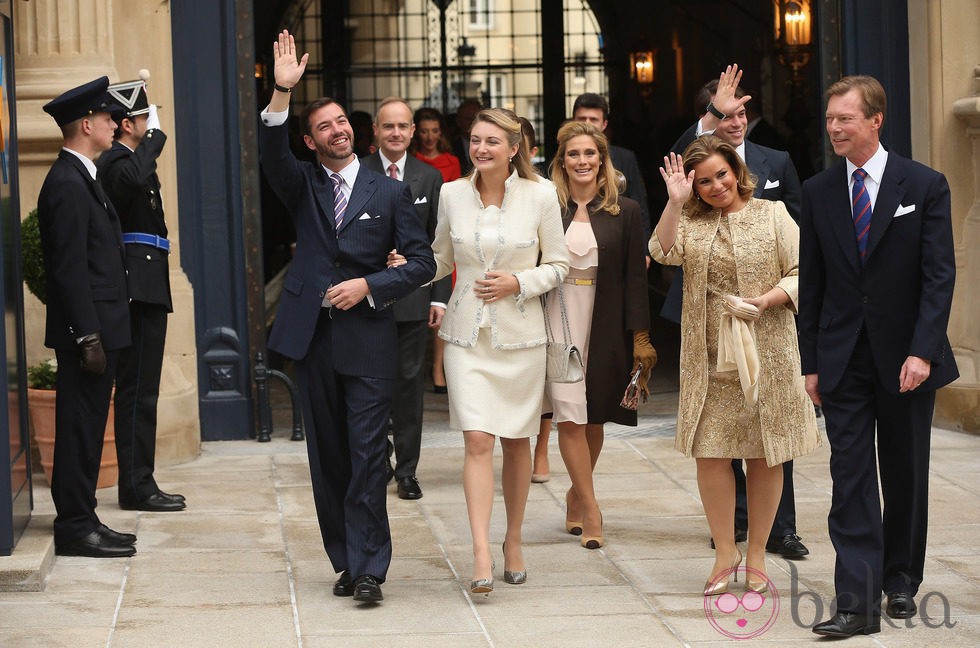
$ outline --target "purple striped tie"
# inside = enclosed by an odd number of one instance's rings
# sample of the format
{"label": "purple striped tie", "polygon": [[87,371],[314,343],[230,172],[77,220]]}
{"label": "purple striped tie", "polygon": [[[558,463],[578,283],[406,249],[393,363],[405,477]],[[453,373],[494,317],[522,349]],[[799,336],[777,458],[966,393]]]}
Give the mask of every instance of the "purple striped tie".
{"label": "purple striped tie", "polygon": [[343,178],[339,173],[330,174],[330,179],[333,185],[335,216],[335,224],[338,231],[342,223],[347,206],[347,200],[342,190]]}
{"label": "purple striped tie", "polygon": [[866,252],[872,212],[870,198],[864,182],[868,174],[861,167],[853,171],[852,204],[852,216],[860,258],[863,265]]}

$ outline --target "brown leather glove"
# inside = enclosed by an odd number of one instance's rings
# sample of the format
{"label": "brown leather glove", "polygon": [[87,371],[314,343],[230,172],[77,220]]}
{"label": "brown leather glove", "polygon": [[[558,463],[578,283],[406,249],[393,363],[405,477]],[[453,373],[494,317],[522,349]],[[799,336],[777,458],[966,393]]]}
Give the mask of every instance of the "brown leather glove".
{"label": "brown leather glove", "polygon": [[105,353],[102,346],[100,333],[93,333],[83,337],[78,343],[81,356],[81,368],[85,371],[97,375],[103,375],[106,369],[107,361]]}
{"label": "brown leather glove", "polygon": [[643,367],[638,380],[638,385],[644,401],[649,394],[647,384],[653,367],[656,365],[658,357],[655,349],[652,345],[649,339],[649,334],[647,330],[635,330],[633,333],[633,350],[634,362],[632,372],[636,371],[638,364],[642,363]]}

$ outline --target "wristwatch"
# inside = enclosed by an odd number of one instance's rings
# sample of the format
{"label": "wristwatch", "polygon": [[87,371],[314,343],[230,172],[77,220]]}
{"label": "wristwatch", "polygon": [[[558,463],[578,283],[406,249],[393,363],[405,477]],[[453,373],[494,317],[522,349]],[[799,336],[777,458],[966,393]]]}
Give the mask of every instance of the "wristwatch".
{"label": "wristwatch", "polygon": [[719,119],[722,120],[726,118],[726,115],[717,109],[713,104],[713,102],[709,102],[706,108],[707,112],[713,115]]}

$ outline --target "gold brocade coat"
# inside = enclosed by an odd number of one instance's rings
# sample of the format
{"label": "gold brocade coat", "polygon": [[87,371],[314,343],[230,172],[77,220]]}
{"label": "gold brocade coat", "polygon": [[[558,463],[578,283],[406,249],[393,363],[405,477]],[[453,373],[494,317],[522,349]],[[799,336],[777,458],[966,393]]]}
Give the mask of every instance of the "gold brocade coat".
{"label": "gold brocade coat", "polygon": [[[757,297],[778,286],[790,296],[790,302],[783,307],[771,307],[753,324],[760,363],[759,392],[759,417],[766,460],[772,466],[809,453],[821,443],[817,430],[813,406],[805,392],[793,314],[797,309],[798,290],[799,230],[782,203],[752,198],[741,211],[727,215],[736,260],[738,296]],[[704,405],[710,372],[705,329],[707,278],[711,247],[722,217],[720,209],[692,217],[685,209],[681,215],[674,245],[665,255],[655,232],[648,246],[652,257],[660,264],[683,266],[684,272],[680,369],[680,399],[675,447],[690,457],[695,434]],[[733,419],[741,413],[731,412]]]}

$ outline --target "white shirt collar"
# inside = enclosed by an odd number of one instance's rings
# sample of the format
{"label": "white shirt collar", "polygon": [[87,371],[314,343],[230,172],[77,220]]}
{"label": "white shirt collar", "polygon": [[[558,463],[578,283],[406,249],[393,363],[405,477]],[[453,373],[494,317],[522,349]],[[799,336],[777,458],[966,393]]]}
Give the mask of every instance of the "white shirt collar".
{"label": "white shirt collar", "polygon": [[[350,163],[338,172],[344,180],[345,188],[348,194],[352,190],[355,181],[358,174],[360,165],[359,160],[356,155],[355,155]],[[336,172],[334,172],[324,166],[323,168],[330,177]]]}
{"label": "white shirt collar", "polygon": [[390,165],[394,163],[398,169],[398,180],[405,180],[405,169],[407,158],[407,153],[402,155],[401,159],[397,161],[389,160],[379,148],[379,155],[385,175],[389,175],[388,168],[389,170]]}
{"label": "white shirt collar", "polygon": [[746,150],[745,141],[744,137],[741,143],[737,148],[736,146],[736,151],[739,156],[744,163],[745,160],[745,148]]}
{"label": "white shirt collar", "polygon": [[[865,164],[861,167],[876,184],[880,185],[887,160],[887,152],[879,142],[877,150]],[[849,183],[852,181],[853,173],[858,167],[848,159],[845,158],[846,162],[847,175]]]}
{"label": "white shirt collar", "polygon": [[74,155],[80,160],[81,160],[86,169],[89,173],[93,180],[97,179],[97,168],[95,164],[91,159],[76,151],[67,147],[63,147],[63,150]]}

